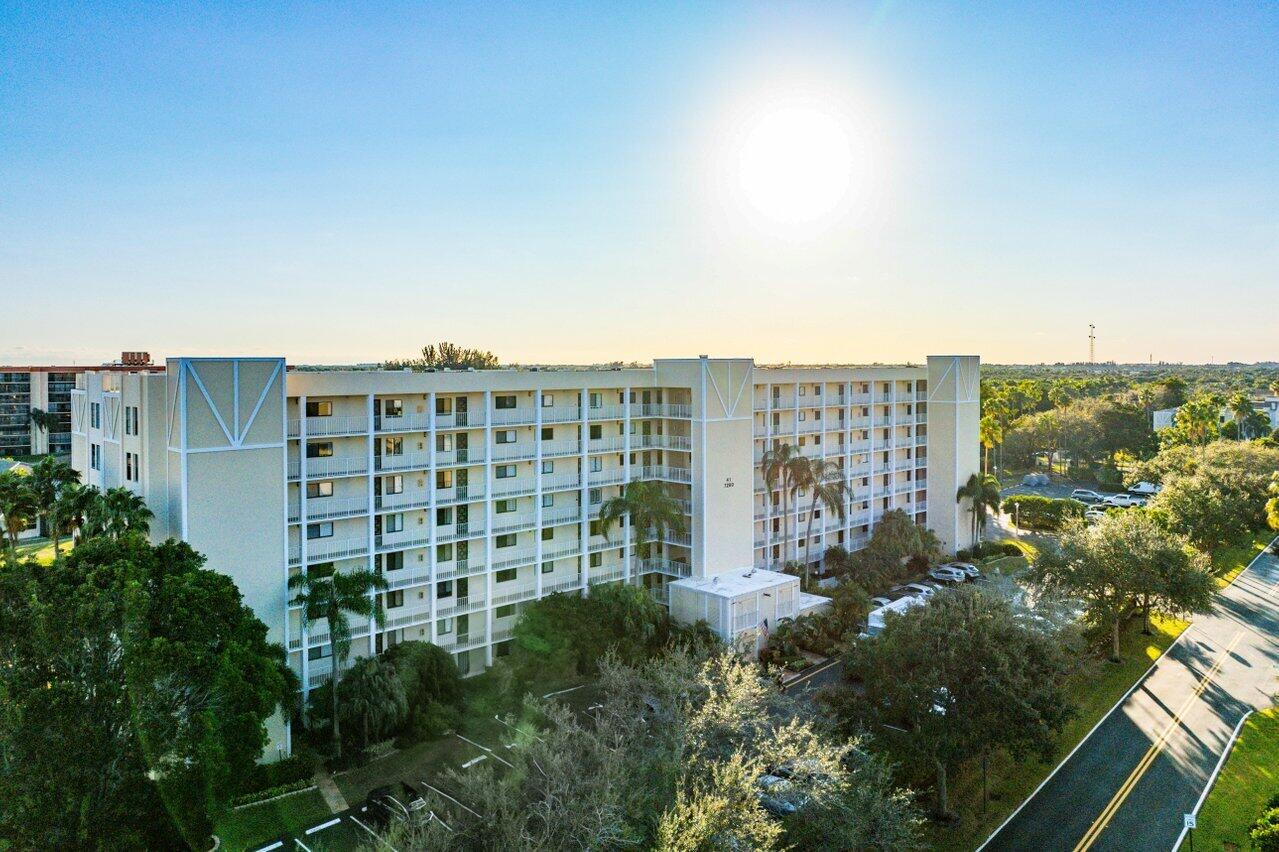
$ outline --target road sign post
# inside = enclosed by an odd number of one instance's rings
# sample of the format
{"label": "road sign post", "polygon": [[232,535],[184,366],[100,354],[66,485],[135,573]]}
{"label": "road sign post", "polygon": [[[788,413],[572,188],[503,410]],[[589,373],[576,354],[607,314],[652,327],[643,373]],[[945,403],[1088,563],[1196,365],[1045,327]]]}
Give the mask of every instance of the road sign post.
{"label": "road sign post", "polygon": [[1193,831],[1196,826],[1196,815],[1193,813],[1186,813],[1184,816],[1184,826],[1188,833],[1188,840],[1189,852],[1193,852]]}

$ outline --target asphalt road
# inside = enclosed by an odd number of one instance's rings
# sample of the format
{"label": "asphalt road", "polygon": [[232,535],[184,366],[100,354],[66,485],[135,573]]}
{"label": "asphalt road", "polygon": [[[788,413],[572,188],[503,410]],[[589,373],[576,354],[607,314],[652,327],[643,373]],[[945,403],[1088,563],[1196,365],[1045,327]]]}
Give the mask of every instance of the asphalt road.
{"label": "asphalt road", "polygon": [[1171,850],[1183,827],[1183,815],[1192,810],[1241,716],[1250,709],[1272,706],[1279,680],[1279,559],[1268,553],[1256,560],[1230,587],[1222,591],[1212,613],[1199,617],[1128,695],[1057,769],[1038,791],[981,847],[986,850]]}

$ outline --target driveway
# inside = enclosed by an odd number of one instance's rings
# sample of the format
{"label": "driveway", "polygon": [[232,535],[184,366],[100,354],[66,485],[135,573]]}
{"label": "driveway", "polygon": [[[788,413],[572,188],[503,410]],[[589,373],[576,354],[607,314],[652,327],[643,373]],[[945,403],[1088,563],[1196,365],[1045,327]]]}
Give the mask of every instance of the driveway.
{"label": "driveway", "polygon": [[1041,786],[981,848],[987,850],[1171,850],[1183,826],[1183,814],[1191,811],[1244,712],[1272,706],[1279,660],[1279,559],[1267,551],[1257,558],[1231,586],[1221,592],[1212,612],[1197,619]]}

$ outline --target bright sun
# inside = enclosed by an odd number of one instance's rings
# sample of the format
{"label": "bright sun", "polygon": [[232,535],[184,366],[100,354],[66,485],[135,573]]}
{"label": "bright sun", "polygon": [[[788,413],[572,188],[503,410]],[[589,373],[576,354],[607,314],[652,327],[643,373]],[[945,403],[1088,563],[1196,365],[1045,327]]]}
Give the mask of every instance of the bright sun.
{"label": "bright sun", "polygon": [[742,199],[754,215],[785,227],[812,226],[828,220],[842,208],[859,189],[864,180],[865,156],[860,140],[846,117],[828,105],[810,102],[775,103],[749,116],[741,125],[735,148],[735,182]]}

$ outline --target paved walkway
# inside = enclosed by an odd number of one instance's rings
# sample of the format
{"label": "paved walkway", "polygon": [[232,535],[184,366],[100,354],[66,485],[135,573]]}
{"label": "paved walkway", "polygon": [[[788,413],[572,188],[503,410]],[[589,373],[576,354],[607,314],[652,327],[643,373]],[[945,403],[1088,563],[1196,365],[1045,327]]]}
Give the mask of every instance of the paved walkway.
{"label": "paved walkway", "polygon": [[1231,586],[1221,592],[1212,612],[1197,619],[1134,688],[982,848],[991,852],[998,850],[1171,850],[1181,832],[1184,814],[1191,811],[1239,720],[1248,710],[1272,706],[1279,679],[1279,559],[1267,552],[1256,559]]}
{"label": "paved walkway", "polygon": [[348,810],[349,806],[340,790],[335,783],[330,775],[322,769],[317,769],[313,779],[326,804],[332,813],[337,813]]}

